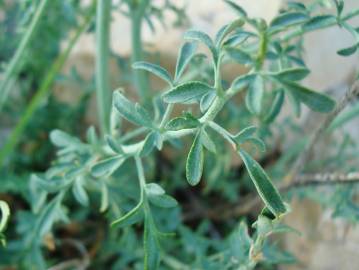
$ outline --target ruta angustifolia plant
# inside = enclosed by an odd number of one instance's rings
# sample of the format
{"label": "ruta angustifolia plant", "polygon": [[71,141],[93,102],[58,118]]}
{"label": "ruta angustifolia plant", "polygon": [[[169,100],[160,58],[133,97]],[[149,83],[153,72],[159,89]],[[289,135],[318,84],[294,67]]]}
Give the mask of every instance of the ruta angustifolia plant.
{"label": "ruta angustifolia plant", "polygon": [[[343,10],[344,1],[317,1],[309,7],[297,2],[290,2],[269,24],[261,19],[250,18],[243,9],[230,0],[225,1],[236,13],[238,18],[222,27],[213,39],[205,33],[197,30],[189,30],[184,35],[184,42],[179,51],[175,71],[173,75],[157,64],[146,62],[141,40],[141,21],[148,20],[154,9],[150,1],[126,1],[128,13],[132,21],[134,83],[138,90],[140,104],[130,100],[123,89],[115,90],[110,101],[108,70],[111,1],[97,1],[97,18],[96,83],[100,128],[100,137],[94,127],[89,128],[84,141],[59,130],[54,130],[50,136],[52,142],[58,149],[56,162],[45,173],[31,175],[29,200],[34,213],[28,221],[29,225],[22,229],[22,260],[39,269],[47,267],[42,252],[43,240],[54,228],[55,222],[66,222],[87,214],[81,213],[76,215],[66,206],[71,197],[88,211],[92,205],[99,205],[99,210],[111,224],[107,240],[114,251],[109,258],[119,257],[116,266],[118,270],[127,267],[151,269],[253,269],[260,263],[270,263],[293,262],[293,257],[278,250],[269,240],[269,236],[275,233],[296,231],[280,222],[289,211],[289,206],[284,200],[266,172],[255,158],[265,152],[266,146],[261,136],[268,137],[272,129],[278,128],[275,123],[284,103],[288,103],[296,116],[300,116],[302,104],[319,113],[330,113],[337,103],[329,96],[304,86],[301,82],[310,72],[303,61],[302,38],[307,32],[338,25],[351,33],[355,41],[353,46],[340,50],[338,54],[345,56],[355,53],[359,45],[358,29],[353,28],[347,21],[359,14],[359,9],[345,14]],[[253,224],[254,231],[250,234],[245,220],[237,224],[227,223],[234,231],[226,238],[206,237],[208,224],[203,224],[194,232],[181,223],[178,203],[173,192],[179,186],[184,186],[184,177],[190,186],[206,185],[206,180],[211,178],[210,173],[204,174],[207,160],[221,165],[221,156],[231,151],[239,156],[254,187],[265,206]],[[184,166],[175,166],[183,180],[178,184],[155,178],[154,153],[166,148],[173,148],[185,158]],[[232,61],[247,67],[247,73],[238,75],[231,83],[224,80],[223,67]],[[150,91],[147,72],[160,78],[168,85],[164,91],[156,95]],[[323,3],[334,3],[336,14],[313,15]],[[174,115],[174,106],[180,106],[185,111],[180,115]],[[182,143],[190,140],[188,152]],[[198,46],[205,48],[207,55],[201,52]],[[130,124],[134,128],[129,130],[125,124]],[[220,174],[216,182],[223,181]],[[241,174],[239,182],[246,180]],[[143,238],[142,242],[137,241],[139,235]],[[3,213],[8,213],[5,206]],[[176,171],[171,176],[176,177]]]}

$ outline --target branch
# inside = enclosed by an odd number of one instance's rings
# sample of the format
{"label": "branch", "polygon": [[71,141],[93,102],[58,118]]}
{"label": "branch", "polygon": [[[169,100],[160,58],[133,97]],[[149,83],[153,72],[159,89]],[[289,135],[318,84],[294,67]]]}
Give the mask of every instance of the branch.
{"label": "branch", "polygon": [[312,150],[320,137],[324,133],[331,123],[336,117],[350,102],[352,100],[359,94],[359,81],[355,81],[353,85],[348,90],[345,94],[341,101],[337,104],[336,108],[329,114],[328,114],[323,122],[314,132],[309,140],[309,142],[306,146],[303,152],[299,155],[292,168],[289,174],[285,177],[284,182],[286,183],[290,183],[294,181],[300,181],[301,178],[296,176],[300,173],[309,157],[312,152]]}
{"label": "branch", "polygon": [[[201,218],[208,218],[214,220],[221,220],[245,215],[252,211],[256,207],[260,205],[261,201],[260,197],[256,194],[251,193],[244,197],[239,201],[234,204],[221,205],[218,207],[211,209],[202,209],[202,211],[197,213],[197,215],[188,215],[184,217],[184,221],[189,222],[187,221],[195,220]],[[355,184],[359,183],[359,170],[358,172],[344,173],[328,173],[306,174],[300,175],[296,177],[292,183],[280,185],[279,190],[282,192],[287,192],[293,189],[298,188],[310,186],[323,186],[327,185],[348,184]]]}

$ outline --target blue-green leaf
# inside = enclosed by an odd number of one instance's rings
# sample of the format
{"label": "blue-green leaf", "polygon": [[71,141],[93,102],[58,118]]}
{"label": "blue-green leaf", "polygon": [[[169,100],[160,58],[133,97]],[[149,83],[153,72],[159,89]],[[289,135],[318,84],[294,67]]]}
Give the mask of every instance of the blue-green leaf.
{"label": "blue-green leaf", "polygon": [[237,78],[232,82],[231,89],[238,91],[243,89],[250,85],[254,80],[256,78],[256,74],[246,74]]}
{"label": "blue-green leaf", "polygon": [[242,17],[247,17],[247,14],[245,10],[234,2],[235,1],[228,0],[224,0],[226,4],[230,6],[234,11]]}
{"label": "blue-green leaf", "polygon": [[0,233],[4,231],[6,227],[7,223],[9,219],[10,213],[10,209],[8,205],[5,201],[0,200],[0,209],[1,213],[0,226]]}
{"label": "blue-green leaf", "polygon": [[193,186],[198,184],[201,178],[203,170],[204,158],[203,147],[202,143],[200,139],[200,132],[198,132],[194,140],[187,158],[186,167],[186,177],[189,184]]}
{"label": "blue-green leaf", "polygon": [[264,122],[268,124],[273,122],[279,113],[282,107],[284,100],[284,91],[281,89],[275,93],[274,101],[269,111],[269,112],[264,120]]}
{"label": "blue-green leaf", "polygon": [[183,44],[180,50],[179,55],[177,60],[175,76],[176,83],[183,73],[185,69],[194,55],[197,48],[197,47],[196,43],[188,42],[187,42]]}
{"label": "blue-green leaf", "polygon": [[306,22],[306,23],[302,25],[302,29],[305,31],[313,31],[318,29],[323,28],[334,23],[336,23],[337,20],[335,16],[329,15],[319,15],[321,16],[317,16],[313,17]]}
{"label": "blue-green leaf", "polygon": [[163,98],[164,102],[171,103],[189,103],[198,101],[203,95],[210,91],[214,91],[212,87],[204,83],[197,81],[191,81],[193,82],[189,82],[181,84],[175,87],[171,90],[167,92],[163,95]]}
{"label": "blue-green leaf", "polygon": [[306,13],[298,12],[288,12],[286,13],[282,13],[272,20],[271,25],[270,23],[271,28],[276,28],[276,29],[280,28],[284,28],[290,26],[296,25],[307,21],[309,18],[309,17]]}
{"label": "blue-green leaf", "polygon": [[153,126],[152,121],[147,111],[142,107],[138,104],[135,104],[130,101],[125,97],[118,91],[115,91],[113,95],[114,103],[115,108],[116,108],[120,115],[129,121],[140,126],[151,127]]}
{"label": "blue-green leaf", "polygon": [[201,136],[200,138],[201,142],[206,149],[213,153],[216,153],[216,146],[215,144],[208,134],[203,128],[201,131]]}
{"label": "blue-green leaf", "polygon": [[160,78],[164,80],[171,86],[172,86],[173,82],[171,76],[166,69],[158,65],[143,61],[138,61],[140,62],[136,62],[131,66],[135,69],[140,69],[148,71],[152,73]]}
{"label": "blue-green leaf", "polygon": [[253,61],[250,54],[249,54],[238,48],[226,47],[225,50],[229,57],[235,61],[239,63],[244,65],[253,63]]}
{"label": "blue-green leaf", "polygon": [[270,179],[266,173],[260,165],[246,152],[242,148],[238,152],[242,159],[245,165],[249,175],[255,186],[260,196],[270,211],[277,217],[282,215],[287,212],[285,205],[279,193],[272,183]]}
{"label": "blue-green leaf", "polygon": [[218,49],[222,44],[227,35],[229,34],[237,28],[238,28],[244,25],[244,20],[242,19],[237,19],[232,22],[224,26],[217,32],[215,40],[215,42]]}
{"label": "blue-green leaf", "polygon": [[280,72],[272,73],[269,75],[275,77],[275,78],[280,80],[297,81],[304,79],[305,77],[309,75],[310,71],[306,68],[291,68],[280,71]]}
{"label": "blue-green leaf", "polygon": [[84,179],[81,177],[77,177],[79,178],[75,179],[72,190],[72,192],[74,196],[77,201],[78,202],[85,207],[89,205],[89,199],[86,191],[84,187]]}
{"label": "blue-green leaf", "polygon": [[195,128],[199,126],[200,124],[200,122],[194,117],[191,114],[187,113],[183,115],[183,116],[172,119],[165,125],[165,129],[174,131],[191,128]]}
{"label": "blue-green leaf", "polygon": [[259,115],[261,111],[264,93],[264,84],[262,76],[258,75],[257,75],[254,80],[250,83],[246,97],[246,105],[249,111],[254,114]]}
{"label": "blue-green leaf", "polygon": [[158,195],[149,195],[148,200],[154,205],[161,208],[172,208],[177,206],[178,204],[178,202],[172,197],[166,194],[160,194]]}
{"label": "blue-green leaf", "polygon": [[340,55],[343,56],[349,56],[353,54],[357,51],[359,47],[359,43],[356,44],[350,47],[342,49],[336,52]]}
{"label": "blue-green leaf", "polygon": [[95,177],[101,177],[108,176],[110,175],[122,165],[125,160],[125,157],[121,155],[117,155],[117,156],[112,157],[102,160],[94,165],[91,169],[91,174]]}
{"label": "blue-green leaf", "polygon": [[143,208],[142,210],[143,203],[143,199],[142,190],[141,192],[141,198],[138,204],[130,211],[120,218],[112,222],[111,225],[113,227],[121,228],[129,226],[136,223],[142,218],[143,214]]}
{"label": "blue-green leaf", "polygon": [[293,82],[285,81],[281,81],[282,85],[293,94],[294,97],[298,99],[305,104],[310,108],[315,111],[323,113],[325,113],[329,112],[333,110],[336,104],[336,102],[330,97],[324,94],[316,92],[310,89]]}
{"label": "blue-green leaf", "polygon": [[238,144],[242,144],[243,143],[251,137],[253,137],[254,133],[257,131],[257,127],[255,126],[250,126],[243,128],[240,132],[233,136],[232,137]]}
{"label": "blue-green leaf", "polygon": [[188,30],[184,35],[184,39],[190,40],[199,41],[206,45],[208,47],[212,54],[213,58],[215,62],[216,63],[218,59],[218,54],[214,44],[211,38],[205,33],[200,31],[194,30]]}
{"label": "blue-green leaf", "polygon": [[149,213],[146,213],[144,227],[144,270],[157,270],[159,265],[160,258],[159,245],[157,237],[157,231],[153,222],[152,218]]}

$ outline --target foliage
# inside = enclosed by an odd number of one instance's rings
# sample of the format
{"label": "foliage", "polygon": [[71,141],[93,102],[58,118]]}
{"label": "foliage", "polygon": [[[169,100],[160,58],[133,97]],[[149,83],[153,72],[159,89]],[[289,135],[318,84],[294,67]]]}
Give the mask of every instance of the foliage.
{"label": "foliage", "polygon": [[[75,80],[81,83],[85,91],[78,108],[72,109],[51,99],[43,114],[44,122],[59,119],[54,125],[40,125],[42,117],[35,114],[30,127],[46,132],[50,127],[57,126],[48,136],[57,150],[55,159],[48,168],[24,170],[23,165],[7,165],[12,174],[6,173],[3,191],[11,197],[22,198],[13,208],[9,227],[6,232],[8,245],[0,249],[0,265],[31,269],[44,269],[69,258],[67,251],[58,247],[70,245],[81,253],[81,267],[87,267],[91,259],[91,268],[129,269],[254,269],[259,266],[267,269],[268,265],[295,263],[295,258],[289,252],[281,250],[272,240],[272,234],[298,232],[283,223],[283,217],[291,210],[288,203],[293,195],[319,199],[316,187],[300,188],[281,194],[272,179],[285,179],[290,168],[306,142],[306,135],[292,119],[279,119],[282,107],[288,105],[296,118],[300,116],[302,105],[322,114],[331,113],[337,105],[331,96],[306,87],[302,82],[310,72],[303,59],[302,37],[308,32],[337,25],[353,35],[354,45],[337,51],[339,55],[347,56],[356,52],[359,46],[359,33],[348,23],[359,11],[343,12],[344,1],[316,1],[308,6],[290,1],[271,22],[249,17],[245,11],[233,1],[224,0],[239,18],[222,27],[213,38],[203,32],[194,29],[186,31],[173,74],[157,64],[146,61],[141,42],[141,23],[144,19],[154,31],[153,17],[163,20],[164,11],[168,9],[178,14],[176,25],[185,19],[184,10],[167,1],[163,7],[157,8],[149,1],[127,0],[112,8],[128,15],[132,23],[133,55],[130,61],[133,69],[132,83],[137,87],[139,103],[135,102],[125,90],[120,88],[113,92],[111,105],[109,99],[108,63],[110,54],[109,41],[110,5],[97,1],[96,29],[97,41],[95,77],[100,133],[92,126],[84,133],[75,116],[82,117],[93,83],[83,82],[74,71]],[[353,201],[356,189],[339,186],[336,191],[320,198],[320,204],[334,208],[334,215],[352,219],[357,208]],[[323,168],[352,170],[356,167],[344,161],[348,159],[359,160],[347,136],[340,148],[333,147],[334,155],[330,154],[305,170]],[[269,166],[263,161],[276,147],[273,140],[275,131],[286,142],[288,131],[301,138]],[[260,213],[250,212],[241,213],[239,219],[229,205],[236,205],[248,194],[258,194],[264,206]],[[224,66],[237,64],[247,67],[247,72],[230,81],[225,81]],[[338,116],[328,129],[328,133],[357,115],[357,105],[350,111]],[[155,96],[146,77],[150,74],[158,77],[166,83],[166,88]],[[4,244],[4,231],[9,215],[8,205],[0,200],[1,215],[0,228],[0,240]],[[323,3],[334,5],[336,14],[315,15]],[[233,166],[232,160],[234,155],[241,161],[239,167]],[[61,38],[50,37],[57,49]],[[182,114],[175,114],[175,107],[181,108]],[[75,15],[79,6],[74,5],[71,9]],[[220,216],[228,212],[234,215],[224,218]],[[199,46],[206,48],[206,55],[199,50]],[[49,157],[52,153],[43,142]]]}

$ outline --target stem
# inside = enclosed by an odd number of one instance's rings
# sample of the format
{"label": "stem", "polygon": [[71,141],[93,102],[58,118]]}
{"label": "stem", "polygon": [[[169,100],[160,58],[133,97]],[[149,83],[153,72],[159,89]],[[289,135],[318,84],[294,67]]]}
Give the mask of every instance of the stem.
{"label": "stem", "polygon": [[159,128],[162,129],[168,120],[172,112],[174,105],[175,104],[168,104],[168,105],[161,121]]}
{"label": "stem", "polygon": [[[132,49],[132,63],[144,60],[144,52],[143,52],[141,35],[142,31],[142,20],[146,9],[149,3],[149,0],[145,0],[135,6],[130,6],[131,23],[132,23],[131,27]],[[141,102],[146,104],[149,100],[150,96],[148,78],[146,73],[142,70],[138,69],[134,69],[133,72],[135,82]]]}
{"label": "stem", "polygon": [[0,113],[2,109],[6,99],[8,95],[12,85],[10,82],[11,78],[16,76],[20,69],[23,63],[22,61],[29,44],[33,37],[38,27],[40,19],[50,1],[48,0],[42,0],[39,5],[26,32],[22,38],[19,46],[11,60],[5,72],[4,78],[0,85]]}
{"label": "stem", "polygon": [[325,119],[318,127],[313,133],[308,143],[301,154],[297,158],[292,168],[289,173],[285,178],[285,183],[290,183],[293,181],[298,181],[296,177],[301,171],[305,165],[308,160],[311,153],[316,143],[321,136],[326,130],[339,113],[349,104],[351,100],[353,100],[359,92],[359,81],[356,81],[347,91],[344,96],[331,113],[327,115]]}
{"label": "stem", "polygon": [[135,159],[137,171],[138,172],[139,182],[141,190],[145,190],[144,189],[146,185],[146,182],[145,177],[143,165],[141,159],[137,154],[135,157]]}
{"label": "stem", "polygon": [[109,68],[108,64],[109,60],[109,44],[111,5],[112,0],[100,0],[97,4],[96,27],[97,25],[96,36],[96,83],[97,105],[98,114],[99,118],[100,128],[102,135],[109,133],[109,125],[111,102],[110,90],[109,81]]}
{"label": "stem", "polygon": [[92,9],[85,19],[84,23],[80,26],[66,48],[53,64],[50,69],[45,78],[42,82],[39,88],[34,95],[21,118],[14,129],[12,131],[3,147],[0,152],[0,167],[1,167],[6,157],[8,157],[13,150],[22,135],[24,130],[31,119],[34,113],[49,92],[52,84],[56,76],[62,68],[68,57],[72,49],[78,40],[81,35],[88,27],[91,21],[94,14],[94,7]]}

